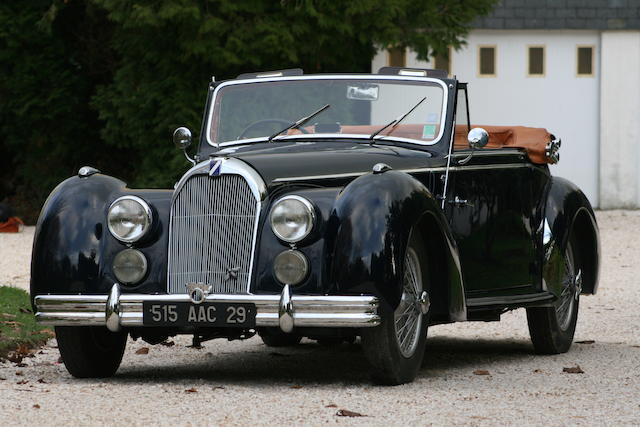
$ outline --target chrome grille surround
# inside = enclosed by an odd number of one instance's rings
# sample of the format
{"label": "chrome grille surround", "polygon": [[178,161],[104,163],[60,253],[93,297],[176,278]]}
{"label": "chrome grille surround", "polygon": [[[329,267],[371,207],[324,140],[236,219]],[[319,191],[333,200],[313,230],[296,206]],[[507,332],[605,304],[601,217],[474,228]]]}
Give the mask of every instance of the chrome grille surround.
{"label": "chrome grille surround", "polygon": [[[234,158],[213,158],[191,168],[176,185],[172,201],[169,230],[167,290],[170,294],[186,293],[186,282],[201,282],[212,286],[211,294],[249,294],[250,290],[259,220],[263,200],[266,196],[266,185],[255,170],[242,161]],[[215,176],[209,176],[211,166],[220,163]]]}

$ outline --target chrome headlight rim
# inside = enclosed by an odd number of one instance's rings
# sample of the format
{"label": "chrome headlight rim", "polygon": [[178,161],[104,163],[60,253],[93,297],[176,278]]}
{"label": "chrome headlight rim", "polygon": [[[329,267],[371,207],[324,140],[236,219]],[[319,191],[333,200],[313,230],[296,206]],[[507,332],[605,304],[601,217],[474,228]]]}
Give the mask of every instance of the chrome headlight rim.
{"label": "chrome headlight rim", "polygon": [[[307,238],[315,227],[317,218],[315,208],[311,201],[302,196],[296,195],[286,195],[276,200],[273,204],[269,216],[270,225],[273,232],[279,240],[292,244],[300,242]],[[274,213],[278,205],[288,200],[295,200],[303,204],[311,218],[310,225],[302,236],[295,238],[289,238],[281,234],[274,225]]]}
{"label": "chrome headlight rim", "polygon": [[[112,236],[121,242],[128,244],[134,243],[144,238],[152,227],[153,221],[153,215],[151,207],[145,200],[140,197],[132,195],[127,195],[116,198],[110,205],[107,212],[107,226]],[[143,208],[145,215],[145,222],[142,233],[136,236],[129,238],[119,236],[113,229],[109,220],[113,206],[124,200],[128,200],[136,202]]]}
{"label": "chrome headlight rim", "polygon": [[[114,275],[119,282],[125,285],[136,285],[142,282],[146,276],[148,272],[148,261],[146,257],[143,252],[137,249],[131,248],[126,248],[116,254],[113,260],[112,265],[112,270]],[[128,253],[135,254],[141,262],[141,266],[142,274],[134,280],[123,280],[121,276],[119,277],[117,272],[118,268],[116,265],[118,258]]]}

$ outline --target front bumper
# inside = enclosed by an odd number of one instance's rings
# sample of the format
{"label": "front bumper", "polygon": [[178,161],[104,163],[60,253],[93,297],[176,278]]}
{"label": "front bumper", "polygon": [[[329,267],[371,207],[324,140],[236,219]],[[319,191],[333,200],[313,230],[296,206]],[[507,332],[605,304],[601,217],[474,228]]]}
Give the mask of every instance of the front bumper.
{"label": "front bumper", "polygon": [[[254,303],[257,309],[256,327],[278,327],[285,332],[291,332],[294,327],[352,327],[356,328],[377,326],[380,322],[378,311],[378,299],[373,296],[323,296],[291,295],[289,286],[285,286],[280,295],[228,295],[214,294],[206,296],[206,301],[213,302],[240,303]],[[39,295],[35,297],[36,319],[40,324],[59,326],[105,326],[114,332],[124,327],[143,327],[143,302],[191,302],[188,294],[121,294],[119,285],[115,284],[108,295]]]}

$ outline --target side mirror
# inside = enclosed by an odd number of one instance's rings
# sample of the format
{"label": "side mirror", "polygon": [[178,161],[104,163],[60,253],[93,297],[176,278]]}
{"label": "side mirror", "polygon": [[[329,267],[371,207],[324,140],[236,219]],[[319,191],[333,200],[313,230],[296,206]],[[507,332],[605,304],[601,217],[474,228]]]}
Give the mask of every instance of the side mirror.
{"label": "side mirror", "polygon": [[173,141],[176,147],[182,150],[187,160],[194,165],[196,164],[196,160],[192,159],[187,153],[186,149],[191,145],[192,141],[192,136],[191,132],[188,128],[184,127],[179,127],[174,131],[173,136]]}
{"label": "side mirror", "polygon": [[192,134],[190,130],[185,127],[179,127],[174,131],[173,136],[173,141],[177,148],[182,150],[186,150],[190,146],[192,142]]}
{"label": "side mirror", "polygon": [[489,141],[489,137],[488,133],[485,129],[481,128],[474,128],[468,133],[468,137],[467,137],[469,145],[473,149],[478,149],[482,148],[487,145]]}

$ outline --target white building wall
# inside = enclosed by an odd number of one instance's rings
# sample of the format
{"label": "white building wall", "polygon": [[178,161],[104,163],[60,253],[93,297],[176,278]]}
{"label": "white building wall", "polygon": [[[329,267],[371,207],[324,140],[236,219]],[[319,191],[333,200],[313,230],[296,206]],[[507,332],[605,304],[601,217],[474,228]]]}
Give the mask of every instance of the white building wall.
{"label": "white building wall", "polygon": [[601,142],[600,157],[601,161],[600,178],[600,199],[602,208],[636,208],[640,206],[640,32],[617,31],[602,33],[601,130]]}
{"label": "white building wall", "polygon": [[[469,82],[470,111],[472,123],[492,125],[520,125],[546,128],[562,140],[561,157],[559,164],[550,167],[554,175],[565,177],[575,183],[583,190],[594,206],[599,204],[599,118],[600,34],[596,31],[487,30],[474,30],[468,35],[466,48],[452,53],[451,71],[460,81]],[[496,45],[496,77],[479,77],[478,72],[478,45]],[[527,72],[528,45],[545,45],[545,77],[528,77]],[[594,77],[577,77],[577,45],[590,45],[595,47]],[[418,61],[410,51],[407,55],[407,67],[430,68],[431,64]],[[373,60],[372,66],[374,73],[381,66],[386,65],[386,52],[382,51]]]}

